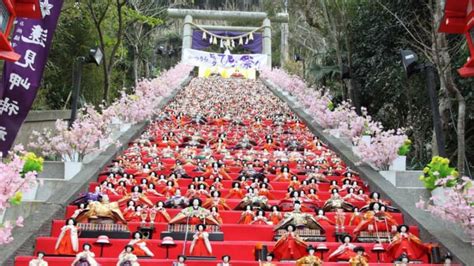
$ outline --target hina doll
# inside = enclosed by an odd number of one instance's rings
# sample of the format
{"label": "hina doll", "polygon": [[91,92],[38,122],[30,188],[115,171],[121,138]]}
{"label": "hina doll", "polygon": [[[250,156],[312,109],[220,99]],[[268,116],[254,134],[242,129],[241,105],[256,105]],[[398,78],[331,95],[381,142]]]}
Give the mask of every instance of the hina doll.
{"label": "hina doll", "polygon": [[364,202],[364,198],[362,197],[361,197],[355,193],[355,189],[353,187],[349,187],[346,189],[347,193],[343,198],[346,201],[354,205],[358,204],[356,203]]}
{"label": "hina doll", "polygon": [[87,204],[83,203],[80,203],[78,206],[78,207],[73,213],[70,218],[77,219],[77,216],[87,208]]}
{"label": "hina doll", "polygon": [[322,261],[320,258],[315,255],[315,248],[311,245],[309,245],[307,249],[308,255],[301,258],[296,261],[296,266],[318,266],[322,265]]}
{"label": "hina doll", "polygon": [[123,210],[123,214],[124,218],[127,222],[131,222],[134,218],[136,210],[136,206],[137,208],[135,201],[130,200],[130,201],[127,202],[127,207]]}
{"label": "hina doll", "polygon": [[231,266],[230,261],[231,261],[231,257],[229,255],[226,255],[222,256],[222,262],[217,264],[217,266]]}
{"label": "hina doll", "polygon": [[231,176],[230,176],[222,165],[220,167],[219,164],[217,162],[213,162],[215,163],[212,163],[211,168],[210,168],[202,175],[208,178],[210,178],[210,176],[219,177],[220,177],[225,180],[232,180]]}
{"label": "hina doll", "polygon": [[143,178],[142,180],[141,178],[140,185],[141,188],[144,192],[148,187],[149,181],[145,178]]}
{"label": "hina doll", "polygon": [[291,175],[292,175],[288,166],[283,166],[280,173],[276,175],[276,178],[272,181],[277,182],[286,182],[290,181]]}
{"label": "hina doll", "polygon": [[44,260],[45,253],[43,252],[38,252],[37,257],[29,261],[29,262],[28,266],[48,266],[48,262]]}
{"label": "hina doll", "polygon": [[161,174],[160,176],[159,174],[158,180],[155,182],[158,187],[163,188],[167,186],[167,181],[168,181],[165,175]]}
{"label": "hina doll", "polygon": [[250,186],[250,182],[248,181],[246,176],[245,175],[241,175],[240,177],[239,175],[239,179],[240,187],[244,189],[248,189]]}
{"label": "hina doll", "polygon": [[146,206],[152,207],[153,205],[152,201],[144,194],[142,189],[140,186],[136,185],[132,187],[132,192],[127,195],[128,196],[121,197],[123,198],[119,200],[118,203],[121,204],[124,202],[129,202],[127,201],[132,200],[139,204],[148,205]]}
{"label": "hina doll", "polygon": [[279,204],[280,208],[284,211],[291,211],[293,206],[296,201],[300,202],[301,206],[301,210],[305,212],[312,211],[317,205],[313,203],[314,202],[304,197],[304,192],[302,191],[298,191],[294,190],[290,192],[290,198],[281,200]]}
{"label": "hina doll", "polygon": [[188,185],[188,189],[187,189],[185,197],[190,198],[198,197],[197,196],[197,194],[196,185],[192,183]]}
{"label": "hina doll", "polygon": [[199,198],[209,198],[211,197],[210,193],[206,190],[207,188],[207,186],[205,184],[201,183],[198,186],[198,190],[196,192],[196,196]]}
{"label": "hina doll", "polygon": [[61,232],[56,242],[55,249],[55,254],[60,255],[76,255],[78,252],[79,241],[78,237],[79,233],[79,230],[77,226],[76,220],[69,218],[66,222],[66,224],[61,228]]}
{"label": "hina doll", "polygon": [[336,224],[328,218],[325,214],[325,211],[322,209],[317,209],[316,212],[315,220],[322,226],[326,228],[330,226],[334,226]]}
{"label": "hina doll", "polygon": [[86,243],[84,244],[83,245],[83,251],[76,254],[76,258],[75,259],[72,263],[71,265],[74,266],[98,266],[98,264],[96,260],[95,259],[95,255],[91,250],[91,245],[87,243]]}
{"label": "hina doll", "polygon": [[188,198],[182,195],[181,196],[181,191],[180,189],[176,189],[175,193],[172,197],[168,198],[165,202],[165,206],[171,208],[183,208],[188,205]]}
{"label": "hina doll", "polygon": [[410,260],[419,260],[423,258],[423,256],[428,255],[429,251],[428,247],[416,236],[409,232],[409,227],[406,225],[400,225],[398,228],[397,233],[392,240],[387,248],[387,253],[391,259],[395,259],[405,253]]}
{"label": "hina doll", "polygon": [[453,258],[451,254],[451,253],[448,252],[444,257],[443,262],[444,262],[443,266],[451,266],[452,264]]}
{"label": "hina doll", "polygon": [[209,209],[212,207],[216,207],[220,210],[231,210],[231,208],[226,204],[225,200],[221,198],[221,193],[218,191],[213,191],[212,194],[212,198],[207,199],[204,203],[203,206],[205,208]]}
{"label": "hina doll", "polygon": [[247,208],[245,207],[250,205],[250,206],[254,208],[260,208],[265,210],[269,208],[267,208],[268,199],[264,196],[260,196],[256,193],[254,188],[250,187],[247,189],[247,193],[245,196],[241,201],[236,207],[235,210],[243,210]]}
{"label": "hina doll", "polygon": [[267,188],[270,190],[274,189],[273,188],[271,184],[270,185],[270,181],[268,177],[264,177],[262,180],[262,184],[263,183],[267,184]]}
{"label": "hina doll", "polygon": [[349,266],[369,266],[368,260],[368,256],[365,253],[365,249],[361,246],[356,246],[353,250],[356,254],[356,255],[350,258],[349,261]]}
{"label": "hina doll", "polygon": [[213,186],[218,190],[220,190],[224,189],[224,186],[221,181],[222,181],[220,177],[216,177],[214,180],[214,182],[210,185]]}
{"label": "hina doll", "polygon": [[210,208],[211,215],[219,224],[223,224],[223,221],[219,213],[219,211],[217,207],[214,206]]}
{"label": "hina doll", "polygon": [[338,209],[342,209],[345,211],[350,212],[354,209],[353,205],[345,201],[339,194],[339,190],[335,188],[331,190],[331,196],[325,203],[323,207],[323,209],[327,212],[335,211]]}
{"label": "hina doll", "polygon": [[94,192],[92,192],[82,193],[79,198],[75,199],[71,204],[73,205],[77,205],[81,203],[83,203],[87,204],[90,202],[94,201],[98,201],[102,194],[100,190],[101,190],[99,186],[96,186]]}
{"label": "hina doll", "polygon": [[256,215],[253,220],[250,224],[257,225],[271,225],[272,223],[272,222],[268,220],[265,216],[265,214],[264,210],[257,210]]}
{"label": "hina doll", "polygon": [[381,231],[383,232],[396,231],[398,224],[395,220],[390,214],[386,212],[381,210],[381,205],[376,202],[370,204],[370,210],[364,214],[364,220],[355,228],[353,232],[354,236],[358,236],[363,231],[375,232],[377,233]]}
{"label": "hina doll", "polygon": [[317,194],[317,190],[314,188],[310,188],[308,192],[309,192],[306,196],[306,198],[310,200],[316,205],[319,200],[319,198]]}
{"label": "hina doll", "polygon": [[76,220],[79,222],[88,222],[91,220],[111,220],[115,222],[120,222],[126,224],[127,222],[121,211],[119,207],[118,202],[110,202],[108,195],[102,195],[99,203],[99,201],[90,202],[87,208],[78,214]]}
{"label": "hina doll", "polygon": [[243,189],[241,188],[241,184],[238,182],[234,182],[232,185],[232,187],[229,191],[226,197],[228,199],[236,198],[240,199],[244,198],[245,194]]}
{"label": "hina doll", "polygon": [[254,212],[253,211],[251,206],[247,204],[246,209],[244,212],[243,211],[238,222],[238,224],[249,224],[254,220],[255,216]]}
{"label": "hina doll", "polygon": [[342,188],[338,185],[336,180],[331,180],[330,182],[329,191],[331,191],[331,192],[335,189],[337,189],[339,192],[341,189]]}
{"label": "hina doll", "polygon": [[150,182],[145,190],[144,195],[148,197],[150,196],[159,197],[164,197],[164,195],[156,191],[155,186],[155,184],[151,183]]}
{"label": "hina doll", "polygon": [[118,195],[118,193],[116,192],[114,184],[112,182],[108,182],[104,181],[105,182],[104,186],[101,186],[101,193],[103,194],[107,194],[109,196],[114,195]]}
{"label": "hina doll", "polygon": [[286,231],[277,242],[274,247],[273,252],[278,260],[295,260],[301,258],[307,254],[306,248],[307,250],[307,244],[297,235],[295,231],[296,227],[290,223],[286,228]]}
{"label": "hina doll", "polygon": [[346,261],[346,262],[350,260],[350,258],[354,257],[357,255],[354,251],[355,245],[351,243],[352,241],[352,237],[346,234],[341,236],[340,239],[342,243],[338,248],[329,255],[328,260],[328,261],[333,262]]}
{"label": "hina doll", "polygon": [[347,189],[352,187],[351,180],[352,179],[343,179],[342,183],[341,190],[347,190]]}
{"label": "hina doll", "polygon": [[260,190],[259,188],[258,194],[259,196],[263,196],[269,199],[269,200],[273,200],[274,198],[274,197],[270,191],[268,183],[261,183],[260,186]]}
{"label": "hina doll", "polygon": [[150,172],[148,176],[145,178],[148,182],[149,183],[154,183],[154,184],[158,182],[159,179],[158,178],[156,172],[152,171],[154,172]]}
{"label": "hina doll", "polygon": [[266,257],[266,260],[263,262],[259,261],[259,266],[276,266],[276,264],[272,263],[275,255],[272,253],[268,253]]}
{"label": "hina doll", "polygon": [[175,263],[174,261],[172,266],[186,266],[185,261],[186,263],[187,258],[183,255],[179,255],[177,258],[177,260]]}
{"label": "hina doll", "polygon": [[295,192],[295,189],[291,186],[290,185],[287,189],[287,192],[285,196],[284,201],[285,199],[289,199],[293,198],[293,192]]}
{"label": "hina doll", "polygon": [[409,266],[410,262],[410,260],[407,255],[408,254],[403,253],[400,257],[396,258],[394,262],[394,266]]}
{"label": "hina doll", "polygon": [[166,187],[164,188],[163,189],[161,193],[162,194],[167,198],[169,198],[173,196],[175,194],[176,190],[175,184],[172,180],[168,180],[166,183]]}
{"label": "hina doll", "polygon": [[349,220],[349,226],[358,226],[363,219],[363,215],[359,210],[359,208],[355,207],[353,211]]}
{"label": "hina doll", "polygon": [[209,211],[202,207],[201,208],[202,202],[199,198],[195,198],[191,200],[192,206],[185,208],[173,218],[168,222],[171,224],[178,224],[182,223],[197,224],[203,223],[216,225],[220,224],[212,216]]}
{"label": "hina doll", "polygon": [[325,232],[324,228],[314,218],[311,214],[302,212],[301,209],[301,204],[298,200],[294,203],[293,212],[288,212],[284,214],[284,218],[280,222],[274,229],[275,232],[280,229],[285,228],[289,225],[294,225],[297,229],[304,228],[315,229],[320,230],[321,234]]}
{"label": "hina doll", "polygon": [[197,229],[193,237],[193,241],[191,243],[190,250],[190,254],[193,256],[211,256],[212,254],[212,248],[209,239],[209,233],[205,231],[206,227],[207,226],[203,224],[199,224],[196,226],[196,230]]}
{"label": "hina doll", "polygon": [[363,199],[364,199],[364,201],[368,202],[369,200],[369,198],[367,194],[366,195],[363,189],[358,189],[357,191],[357,195]]}
{"label": "hina doll", "polygon": [[124,196],[128,194],[127,185],[126,187],[126,182],[124,181],[120,181],[119,184],[115,190],[116,194],[123,197]]}
{"label": "hina doll", "polygon": [[134,253],[134,247],[131,245],[126,245],[124,249],[119,255],[118,259],[117,266],[140,266],[139,262],[138,264],[138,259],[136,255]]}
{"label": "hina doll", "polygon": [[370,205],[370,204],[375,203],[375,202],[380,204],[386,206],[387,210],[391,212],[400,212],[397,208],[390,206],[388,201],[383,201],[385,200],[380,199],[380,194],[377,192],[373,192],[369,195],[369,199],[366,205],[360,209],[363,212],[369,209]]}
{"label": "hina doll", "polygon": [[283,216],[279,209],[280,208],[276,205],[274,205],[270,207],[271,211],[269,215],[269,219],[272,223],[272,224],[276,225],[280,223],[280,222],[283,218]]}
{"label": "hina doll", "polygon": [[156,203],[156,205],[152,208],[150,210],[150,215],[151,223],[155,223],[153,222],[160,223],[169,223],[169,222],[171,219],[169,214],[164,206],[164,202],[160,201]]}
{"label": "hina doll", "polygon": [[151,251],[147,246],[146,240],[141,232],[137,231],[138,232],[133,233],[133,239],[129,241],[128,245],[132,246],[133,248],[133,254],[137,256],[145,256],[154,257],[154,255]]}
{"label": "hina doll", "polygon": [[301,185],[301,182],[299,181],[297,176],[296,175],[292,175],[290,179],[289,187],[290,186],[296,188],[294,189],[299,189]]}

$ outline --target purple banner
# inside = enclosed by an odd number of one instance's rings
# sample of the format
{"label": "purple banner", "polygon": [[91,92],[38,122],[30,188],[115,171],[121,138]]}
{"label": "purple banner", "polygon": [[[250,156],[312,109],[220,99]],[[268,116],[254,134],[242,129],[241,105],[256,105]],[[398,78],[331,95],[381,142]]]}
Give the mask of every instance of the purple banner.
{"label": "purple banner", "polygon": [[32,19],[18,18],[15,23],[12,40],[12,46],[16,52],[20,54],[21,58],[16,62],[5,62],[3,74],[2,85],[0,92],[0,151],[6,154],[12,145],[20,128],[28,113],[35,98],[42,79],[44,69],[47,61],[49,50],[61,11],[63,0],[40,0],[40,4],[42,13],[42,19]]}
{"label": "purple banner", "polygon": [[[199,30],[194,30],[192,38],[192,49],[199,50],[203,50],[212,45],[209,42],[209,35],[204,41],[202,38],[203,32]],[[243,47],[249,51],[254,54],[258,54],[262,53],[262,33],[253,33],[254,38],[253,40],[249,40],[248,44],[244,44]],[[232,37],[239,36],[243,34],[242,32],[220,31],[210,31],[219,36],[225,36]],[[238,45],[238,39],[237,41],[236,45]]]}

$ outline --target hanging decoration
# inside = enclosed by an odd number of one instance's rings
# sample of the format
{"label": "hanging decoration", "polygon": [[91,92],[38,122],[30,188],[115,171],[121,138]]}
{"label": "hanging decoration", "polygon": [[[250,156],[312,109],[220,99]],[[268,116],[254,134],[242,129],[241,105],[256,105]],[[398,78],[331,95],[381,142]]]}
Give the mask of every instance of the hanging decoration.
{"label": "hanging decoration", "polygon": [[209,35],[209,44],[214,45],[219,44],[220,48],[232,49],[235,48],[237,43],[236,40],[238,40],[238,45],[248,45],[250,41],[254,41],[254,33],[263,29],[263,26],[262,26],[251,31],[237,36],[224,36],[218,35],[212,32],[207,30],[196,24],[192,23],[193,26],[202,31],[202,40],[206,40]]}

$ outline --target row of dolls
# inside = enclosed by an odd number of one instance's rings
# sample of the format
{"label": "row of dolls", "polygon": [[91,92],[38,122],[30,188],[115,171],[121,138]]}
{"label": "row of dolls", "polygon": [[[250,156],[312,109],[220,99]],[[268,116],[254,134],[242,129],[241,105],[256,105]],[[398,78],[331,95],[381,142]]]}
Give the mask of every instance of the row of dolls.
{"label": "row of dolls", "polygon": [[[92,246],[88,243],[84,243],[82,247],[82,251],[78,252],[78,243],[72,242],[71,240],[71,244],[76,252],[69,254],[59,254],[62,255],[76,255],[70,266],[101,266],[96,260],[96,255],[92,250]],[[138,259],[134,252],[134,247],[131,245],[127,245],[122,252],[118,256],[117,266],[139,266]],[[29,262],[29,266],[48,266],[48,263],[45,257],[47,253],[39,251],[36,258],[34,258]],[[62,243],[61,245],[66,245],[66,243]]]}
{"label": "row of dolls", "polygon": [[[82,252],[78,252],[79,236],[79,230],[74,219],[68,219],[63,227],[55,245],[55,253],[59,255],[75,255],[76,259],[72,265],[80,266],[89,264],[80,264],[86,259],[91,266],[97,265],[94,259],[94,255],[90,250],[91,246],[85,243]],[[393,238],[387,248],[386,252],[390,259],[394,260],[400,257],[404,252],[409,259],[414,260],[420,259],[429,253],[429,247],[421,242],[416,236],[409,232],[409,227],[405,225],[400,225],[397,229],[397,233]],[[273,248],[273,252],[278,260],[296,260],[305,256],[308,245],[296,234],[296,225],[290,224],[286,228],[286,232],[282,235]],[[206,230],[206,225],[202,224],[197,224],[190,247],[190,254],[193,256],[212,256],[212,246],[209,238],[209,234]],[[351,243],[353,238],[348,235],[342,235],[341,240],[342,244],[328,256],[328,261],[348,261],[355,255],[354,252],[355,245]],[[128,244],[133,249],[131,253],[136,256],[145,256],[154,257],[153,253],[147,246],[147,241],[141,232],[135,232]],[[126,248],[120,255],[119,258],[123,257],[127,250]]]}
{"label": "row of dolls", "polygon": [[[55,246],[55,255],[65,255],[69,256],[73,254],[76,258],[72,265],[77,266],[85,266],[88,264],[80,264],[85,260],[89,262],[90,266],[94,266],[98,264],[94,260],[95,255],[90,251],[91,245],[87,244],[83,245],[83,251],[79,253],[79,239],[80,231],[74,219],[71,218],[66,221],[66,225],[61,228],[61,232],[57,239]],[[192,256],[210,256],[212,253],[212,247],[209,238],[209,234],[206,230],[206,224],[198,224],[196,227],[196,231],[193,236],[189,251]],[[129,242],[127,246],[132,247],[131,253],[138,257],[153,257],[156,255],[147,247],[147,241],[141,232],[137,231],[132,234],[132,238]],[[119,258],[126,257],[125,254],[129,253],[126,248],[119,256]]]}
{"label": "row of dolls", "polygon": [[[391,240],[389,244],[384,251],[387,256],[389,261],[395,261],[404,256],[411,260],[421,260],[430,253],[430,247],[422,242],[418,237],[409,232],[409,227],[405,225],[401,225],[397,227],[397,232]],[[297,234],[295,225],[290,224],[286,227],[286,231],[277,242],[273,248],[273,252],[278,260],[297,260],[303,257],[307,254],[307,250],[308,244]],[[350,261],[357,255],[359,261],[368,263],[369,259],[369,255],[363,254],[357,254],[361,248],[352,243],[352,237],[347,234],[340,237],[341,244],[333,251],[328,256],[327,261],[333,262]]]}
{"label": "row of dolls", "polygon": [[[132,179],[134,181],[117,180],[113,177],[102,181],[99,187],[101,193],[110,195],[120,196],[124,196],[132,192],[143,192],[148,196],[165,197],[170,198],[179,187],[179,181],[174,178],[174,174],[171,174],[169,179],[162,175],[157,180],[146,178],[142,178],[139,183]],[[242,190],[250,187],[260,189],[267,192],[269,199],[275,198],[269,191],[274,189],[270,181],[267,177],[259,178],[249,178],[241,174],[237,180],[233,181],[232,186],[229,190],[232,194],[225,197],[228,198],[238,197],[242,198]],[[188,186],[188,198],[195,195],[190,193],[201,193],[205,197],[210,195],[205,191],[220,190],[225,189],[225,185],[219,177],[208,179],[203,176],[193,178],[192,182]],[[309,194],[313,190],[313,195],[320,190],[320,179],[312,178],[300,181],[297,176],[292,176],[290,182],[287,184],[288,190],[301,190]],[[350,193],[358,192],[358,194],[364,194],[365,185],[361,185],[359,180],[344,179],[341,186],[336,180],[329,181],[328,190],[337,189],[340,191],[346,191]]]}
{"label": "row of dolls", "polygon": [[[144,177],[148,176],[156,179],[159,173],[171,171],[183,177],[190,178],[189,174],[196,173],[192,175],[202,175],[206,177],[215,176],[219,176],[225,180],[231,180],[231,173],[235,174],[249,172],[255,172],[266,175],[275,175],[274,181],[289,181],[290,177],[294,175],[309,175],[341,177],[345,175],[344,166],[337,157],[329,161],[327,159],[318,157],[312,160],[307,156],[298,153],[299,157],[292,168],[282,163],[281,159],[273,159],[273,164],[271,158],[251,158],[255,156],[246,159],[232,156],[226,160],[228,167],[224,161],[211,158],[206,163],[200,159],[194,159],[190,156],[188,160],[184,163],[178,160],[172,165],[165,165],[156,158],[149,162],[142,165],[143,158],[139,157],[127,158],[127,163],[123,163],[115,162],[113,166],[109,168],[107,172],[123,177],[128,174],[139,177]],[[124,168],[119,165],[124,164],[130,165]],[[337,160],[337,163],[332,162]]]}
{"label": "row of dolls", "polygon": [[[176,191],[180,189],[177,181],[173,180],[166,181],[166,187],[163,188],[161,193],[156,190],[154,183],[148,183],[147,179],[142,179],[141,186],[136,185],[131,188],[131,192],[128,192],[124,181],[121,181],[120,186],[116,189],[112,183],[105,180],[95,190],[94,194],[105,194],[109,195],[122,196],[121,202],[134,198],[141,198],[146,204],[151,205],[148,196],[171,198],[176,195]],[[248,182],[246,178],[242,177],[240,182],[234,182],[232,187],[224,198],[245,198],[245,193],[244,186],[249,194],[257,192],[259,196],[263,196],[271,200],[275,198],[271,192],[272,186],[264,180],[260,182],[254,179],[253,183]],[[378,193],[373,193],[368,197],[360,186],[356,183],[344,185],[339,187],[334,179],[329,186],[331,194],[339,194],[340,188],[345,195],[342,197],[350,203],[354,202],[371,201],[376,194],[378,198]],[[198,197],[201,198],[208,198],[213,197],[214,192],[223,189],[223,185],[218,177],[209,187],[204,178],[196,178],[189,186],[184,196],[188,198]],[[309,181],[304,181],[300,185],[298,180],[295,185],[289,184],[288,191],[284,199],[299,197],[315,201],[319,200],[318,194],[318,182],[313,179]],[[299,192],[299,196],[294,194]]]}

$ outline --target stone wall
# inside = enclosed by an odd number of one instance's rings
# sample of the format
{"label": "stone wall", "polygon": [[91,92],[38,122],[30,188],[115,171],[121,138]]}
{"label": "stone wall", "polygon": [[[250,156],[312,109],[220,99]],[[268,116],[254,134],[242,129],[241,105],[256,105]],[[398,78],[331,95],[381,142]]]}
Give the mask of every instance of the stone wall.
{"label": "stone wall", "polygon": [[46,128],[54,128],[55,122],[58,119],[70,119],[71,110],[45,110],[43,111],[31,111],[28,115],[25,121],[21,127],[19,132],[16,138],[14,145],[19,144],[23,144],[26,148],[29,141],[32,131],[41,131]]}

